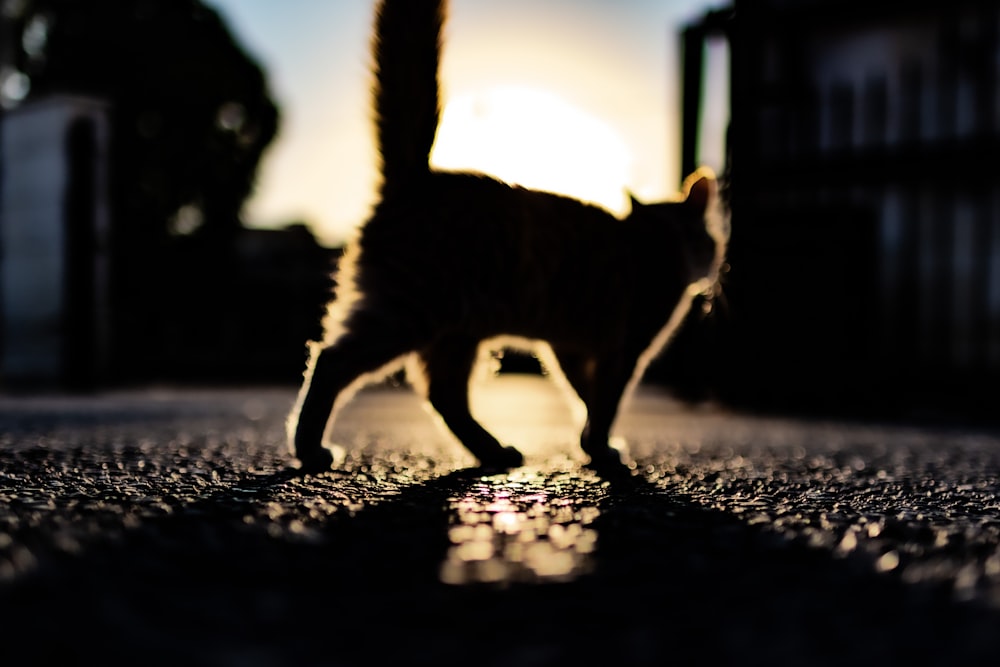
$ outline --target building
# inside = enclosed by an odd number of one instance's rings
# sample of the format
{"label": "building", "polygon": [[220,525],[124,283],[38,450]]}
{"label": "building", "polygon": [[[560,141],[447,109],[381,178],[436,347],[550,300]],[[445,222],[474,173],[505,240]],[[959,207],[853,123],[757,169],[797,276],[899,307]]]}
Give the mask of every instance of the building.
{"label": "building", "polygon": [[319,337],[321,316],[332,289],[331,273],[339,251],[321,247],[303,224],[273,230],[237,229],[224,234],[177,233],[145,244],[128,232],[133,221],[123,218],[112,180],[117,168],[108,146],[113,139],[110,104],[95,98],[59,95],[29,101],[0,116],[0,382],[10,390],[33,387],[85,389],[113,385],[158,382],[298,382],[305,363],[305,341]]}
{"label": "building", "polygon": [[320,317],[332,285],[330,273],[337,251],[321,247],[301,223],[282,230],[251,230],[242,225],[241,209],[253,186],[259,158],[276,134],[280,113],[270,94],[265,72],[238,44],[217,12],[197,0],[135,0],[81,4],[72,0],[0,3],[0,311],[0,384],[7,388],[30,386],[87,388],[128,383],[298,381],[305,364],[305,341],[320,335]]}
{"label": "building", "polygon": [[4,167],[0,181],[0,337],[0,368],[7,383],[61,382],[87,384],[107,375],[109,363],[109,271],[108,240],[110,228],[107,104],[95,98],[61,96],[8,112],[0,124],[0,162]]}
{"label": "building", "polygon": [[732,211],[731,267],[726,286],[728,308],[713,343],[720,354],[710,373],[715,393],[747,405],[887,413],[990,414],[1000,374],[1000,181],[995,174],[1000,145],[1000,4],[974,0],[943,2],[887,0],[736,0],[731,7],[710,13],[685,29],[684,169],[697,163],[706,45],[723,41],[730,54],[729,194]]}

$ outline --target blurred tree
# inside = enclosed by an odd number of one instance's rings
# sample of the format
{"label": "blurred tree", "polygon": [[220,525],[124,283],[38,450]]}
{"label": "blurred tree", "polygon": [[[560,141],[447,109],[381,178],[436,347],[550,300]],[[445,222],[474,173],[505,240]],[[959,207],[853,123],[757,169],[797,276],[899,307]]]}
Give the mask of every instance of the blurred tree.
{"label": "blurred tree", "polygon": [[263,70],[234,39],[218,14],[198,0],[0,0],[2,36],[15,42],[2,45],[2,106],[9,108],[54,94],[85,95],[107,100],[110,111],[111,280],[110,284],[112,377],[119,381],[168,374],[181,352],[175,330],[202,332],[195,340],[213,342],[208,333],[230,330],[245,336],[258,313],[235,313],[238,293],[247,287],[237,280],[241,270],[236,238],[244,232],[240,212],[253,187],[259,159],[276,134],[279,114],[269,92]]}
{"label": "blurred tree", "polygon": [[20,41],[13,66],[26,75],[30,86],[27,99],[54,93],[80,93],[108,98],[113,108],[113,157],[116,199],[117,237],[123,242],[145,247],[173,234],[229,234],[239,229],[241,205],[251,192],[258,161],[277,131],[278,109],[270,97],[262,70],[236,43],[217,13],[196,0],[6,0],[5,13]]}

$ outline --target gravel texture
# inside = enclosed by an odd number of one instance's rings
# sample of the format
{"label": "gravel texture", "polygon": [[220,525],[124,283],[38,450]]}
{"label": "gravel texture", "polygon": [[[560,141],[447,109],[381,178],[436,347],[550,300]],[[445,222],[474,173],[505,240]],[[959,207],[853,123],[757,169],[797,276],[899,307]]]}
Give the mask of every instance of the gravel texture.
{"label": "gravel texture", "polygon": [[91,396],[0,397],[0,665],[290,665],[837,664],[1000,664],[1000,435],[970,429],[808,421],[733,414],[713,406],[687,407],[645,387],[622,415],[617,431],[635,475],[609,482],[581,466],[569,410],[540,377],[502,377],[477,389],[475,408],[503,439],[523,447],[527,465],[504,474],[483,475],[405,389],[375,388],[357,396],[335,426],[337,470],[320,476],[299,477],[284,447],[283,423],[295,389],[145,390]]}

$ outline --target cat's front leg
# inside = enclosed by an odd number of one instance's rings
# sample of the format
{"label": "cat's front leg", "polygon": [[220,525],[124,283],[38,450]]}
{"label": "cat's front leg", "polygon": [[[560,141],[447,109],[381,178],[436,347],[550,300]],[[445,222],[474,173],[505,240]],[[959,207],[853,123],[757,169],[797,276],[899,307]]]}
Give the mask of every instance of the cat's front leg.
{"label": "cat's front leg", "polygon": [[515,447],[503,445],[476,420],[470,412],[468,391],[470,374],[475,364],[479,340],[467,336],[453,335],[440,338],[433,344],[420,351],[427,387],[427,398],[447,426],[477,460],[481,468],[502,470],[522,466],[524,457]]}
{"label": "cat's front leg", "polygon": [[329,470],[333,462],[332,452],[322,446],[322,439],[333,408],[334,402],[339,391],[336,386],[330,364],[336,361],[330,357],[329,349],[313,342],[310,346],[310,354],[304,379],[294,408],[289,416],[287,426],[290,450],[300,463],[300,471],[307,473],[317,473]]}
{"label": "cat's front leg", "polygon": [[332,453],[322,445],[324,433],[335,412],[335,407],[349,396],[347,390],[368,374],[384,366],[413,348],[392,330],[368,327],[362,334],[352,331],[343,335],[330,345],[310,343],[310,356],[302,387],[295,406],[288,420],[288,433],[292,451],[300,463],[302,472],[316,473],[328,470],[333,462]]}
{"label": "cat's front leg", "polygon": [[621,453],[610,444],[609,436],[592,437],[589,419],[581,435],[581,449],[590,457],[586,467],[602,472],[623,467]]}
{"label": "cat's front leg", "polygon": [[581,436],[581,448],[589,457],[588,466],[602,474],[612,474],[617,475],[628,470],[621,460],[621,453],[610,444],[610,433],[625,391],[631,379],[632,370],[618,364],[604,362],[598,364],[595,370],[592,397],[588,404],[588,417]]}

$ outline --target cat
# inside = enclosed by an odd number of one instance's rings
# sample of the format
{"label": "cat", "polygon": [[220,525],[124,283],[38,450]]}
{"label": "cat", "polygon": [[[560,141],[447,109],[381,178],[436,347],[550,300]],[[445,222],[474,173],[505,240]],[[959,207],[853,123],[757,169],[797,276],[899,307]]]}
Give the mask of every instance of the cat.
{"label": "cat", "polygon": [[323,340],[311,342],[303,383],[287,422],[290,448],[304,472],[322,472],[332,466],[332,453],[321,444],[335,413],[359,386],[399,369],[405,360],[414,357],[407,376],[482,468],[501,470],[523,465],[523,456],[515,447],[503,445],[470,414],[468,391],[470,376],[483,346],[547,344],[549,371],[560,373],[587,409],[580,445],[595,469],[621,466],[619,452],[609,445],[609,435],[620,404],[686,315],[694,297],[714,288],[724,259],[728,230],[713,172],[703,168],[688,177],[678,200],[645,205],[631,197],[631,212],[624,220],[597,206],[560,195],[513,186],[481,173],[440,171],[430,167],[429,158],[440,116],[438,74],[446,0],[381,0],[375,9],[374,54],[374,115],[381,165],[380,197],[370,216],[347,246],[337,271],[335,292],[323,321]]}

